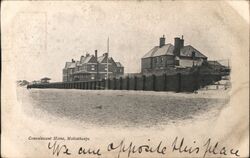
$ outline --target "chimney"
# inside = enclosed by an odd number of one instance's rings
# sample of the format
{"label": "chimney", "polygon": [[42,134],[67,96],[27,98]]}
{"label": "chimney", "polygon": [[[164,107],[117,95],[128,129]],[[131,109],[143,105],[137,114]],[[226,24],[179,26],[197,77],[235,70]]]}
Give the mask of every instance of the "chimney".
{"label": "chimney", "polygon": [[95,57],[97,60],[97,50],[95,50]]}
{"label": "chimney", "polygon": [[164,36],[160,37],[159,47],[161,47],[165,45],[165,36],[163,35]]}
{"label": "chimney", "polygon": [[86,53],[86,57],[90,56],[89,55],[89,53]]}
{"label": "chimney", "polygon": [[184,47],[184,43],[183,34],[182,37],[180,40],[180,48],[183,48]]}
{"label": "chimney", "polygon": [[75,61],[76,60],[72,59],[72,63],[75,63]]}
{"label": "chimney", "polygon": [[176,56],[180,56],[181,40],[179,37],[175,37],[177,38],[174,38],[174,55]]}

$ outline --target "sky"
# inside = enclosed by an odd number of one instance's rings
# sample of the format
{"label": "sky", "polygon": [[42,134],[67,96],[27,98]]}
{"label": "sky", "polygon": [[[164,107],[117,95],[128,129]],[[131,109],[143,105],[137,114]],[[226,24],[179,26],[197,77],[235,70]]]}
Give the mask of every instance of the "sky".
{"label": "sky", "polygon": [[52,78],[52,81],[62,81],[62,71],[66,61],[71,61],[71,59],[79,60],[81,55],[85,55],[87,52],[94,55],[94,50],[98,50],[99,56],[106,52],[107,48],[107,39],[109,36],[110,46],[110,55],[117,61],[121,62],[125,69],[125,73],[129,73],[140,72],[141,57],[149,51],[150,49],[159,44],[159,38],[164,34],[166,38],[166,43],[174,43],[174,37],[184,35],[185,45],[191,45],[208,57],[208,60],[225,60],[232,59],[233,54],[239,54],[248,51],[249,35],[249,4],[245,1],[237,2],[217,1],[155,1],[125,1],[121,2],[109,1],[65,1],[61,2],[55,1],[36,2],[32,1],[27,1],[23,2],[17,1],[6,2],[2,2],[1,17],[2,15],[2,28],[3,68],[7,66],[11,66],[10,70],[15,78],[19,80],[25,79],[29,81],[36,80],[46,76]]}

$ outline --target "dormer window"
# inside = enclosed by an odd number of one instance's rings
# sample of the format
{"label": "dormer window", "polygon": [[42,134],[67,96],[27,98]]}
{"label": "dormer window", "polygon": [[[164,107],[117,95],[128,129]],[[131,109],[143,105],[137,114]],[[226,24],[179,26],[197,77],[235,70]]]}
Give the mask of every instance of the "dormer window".
{"label": "dormer window", "polygon": [[196,57],[194,50],[192,53],[192,59],[195,59],[195,55]]}

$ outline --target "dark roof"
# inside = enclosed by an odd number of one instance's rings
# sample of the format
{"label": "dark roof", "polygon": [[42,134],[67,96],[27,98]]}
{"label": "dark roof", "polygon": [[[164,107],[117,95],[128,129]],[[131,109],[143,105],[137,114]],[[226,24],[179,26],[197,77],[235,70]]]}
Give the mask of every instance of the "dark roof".
{"label": "dark roof", "polygon": [[196,49],[190,45],[186,45],[188,46],[183,46],[185,47],[181,48],[180,53],[181,56],[186,57],[192,57],[192,52],[195,52],[195,57],[202,58],[208,58]]}
{"label": "dark roof", "polygon": [[50,78],[46,77],[45,77],[40,80],[52,80]]}
{"label": "dark roof", "polygon": [[[163,46],[162,47],[156,46],[149,51],[149,52],[145,54],[142,58],[154,57],[166,55],[170,55],[173,56],[174,54],[174,47],[173,45],[169,43],[170,44],[166,44]],[[187,45],[180,49],[180,56],[183,57],[192,57],[192,52],[195,52],[195,56],[199,58],[207,58],[207,57],[190,45]]]}

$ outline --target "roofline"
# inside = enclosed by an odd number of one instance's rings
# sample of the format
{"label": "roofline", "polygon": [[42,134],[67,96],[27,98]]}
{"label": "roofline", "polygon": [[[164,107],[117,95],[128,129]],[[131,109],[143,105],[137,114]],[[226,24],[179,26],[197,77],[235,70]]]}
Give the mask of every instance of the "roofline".
{"label": "roofline", "polygon": [[[207,56],[202,53],[194,47],[192,45],[186,45],[186,46],[189,46],[192,47],[194,50],[198,51],[198,52],[207,58]],[[185,46],[184,47],[185,47]]]}

